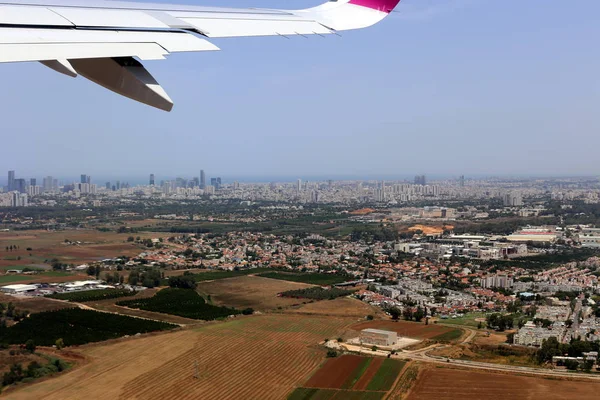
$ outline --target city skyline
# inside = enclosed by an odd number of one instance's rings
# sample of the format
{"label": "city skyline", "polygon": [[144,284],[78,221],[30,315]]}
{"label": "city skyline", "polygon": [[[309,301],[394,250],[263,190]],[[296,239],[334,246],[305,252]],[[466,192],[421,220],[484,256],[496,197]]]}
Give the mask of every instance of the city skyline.
{"label": "city skyline", "polygon": [[[118,176],[125,167],[131,176],[145,177],[151,171],[169,176],[197,174],[198,164],[223,176],[315,176],[326,175],[381,176],[405,170],[407,175],[443,173],[456,176],[475,171],[484,175],[594,175],[591,164],[600,141],[597,132],[600,122],[595,106],[600,100],[596,76],[600,59],[591,49],[599,30],[597,19],[600,3],[588,0],[568,4],[541,1],[403,0],[392,16],[368,30],[344,33],[343,37],[311,38],[220,39],[214,42],[224,50],[212,55],[182,54],[171,57],[168,63],[150,61],[147,65],[178,103],[171,114],[157,112],[80,80],[63,77],[39,64],[4,65],[4,91],[16,95],[0,98],[0,106],[9,111],[2,122],[11,149],[0,160],[0,171],[18,169],[23,177],[51,168],[54,176],[66,176],[79,169],[93,176]],[[282,7],[281,0],[258,0],[251,5],[268,8]],[[320,0],[296,0],[288,6],[299,9],[318,4]],[[248,1],[228,0],[222,6],[248,6]]]}

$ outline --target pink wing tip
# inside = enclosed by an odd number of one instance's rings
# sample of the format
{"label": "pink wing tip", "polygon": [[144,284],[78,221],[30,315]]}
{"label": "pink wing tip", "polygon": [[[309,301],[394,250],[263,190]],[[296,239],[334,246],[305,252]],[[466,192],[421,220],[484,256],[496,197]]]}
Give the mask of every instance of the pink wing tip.
{"label": "pink wing tip", "polygon": [[393,9],[397,6],[400,0],[350,0],[349,4],[352,4],[369,8],[373,9],[387,13],[391,13]]}

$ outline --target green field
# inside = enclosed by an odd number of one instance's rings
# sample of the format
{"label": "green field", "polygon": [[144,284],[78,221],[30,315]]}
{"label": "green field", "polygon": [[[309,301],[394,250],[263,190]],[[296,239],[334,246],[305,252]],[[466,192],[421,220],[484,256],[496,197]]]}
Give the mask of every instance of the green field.
{"label": "green field", "polygon": [[345,282],[351,280],[351,278],[341,275],[317,273],[299,273],[277,272],[268,272],[259,274],[258,276],[266,278],[283,280],[316,285],[332,285]]}
{"label": "green field", "polygon": [[396,379],[402,370],[406,362],[400,360],[390,359],[385,359],[381,366],[367,386],[367,390],[380,391],[387,391],[391,389]]}
{"label": "green field", "polygon": [[444,342],[449,342],[457,340],[462,336],[463,332],[462,330],[458,329],[454,329],[450,331],[436,336],[431,338],[431,340],[439,341]]}
{"label": "green field", "polygon": [[288,400],[379,400],[384,398],[387,392],[377,392],[355,391],[344,390],[326,389],[304,388],[299,388],[293,391],[288,398]]}
{"label": "green field", "polygon": [[195,290],[187,289],[168,288],[160,291],[152,297],[147,298],[119,301],[116,305],[179,316],[186,318],[202,320],[213,320],[223,318],[241,313],[241,311],[231,308],[214,306],[206,303],[204,299]]}
{"label": "green field", "polygon": [[[448,325],[459,325],[466,326],[474,328],[477,328],[479,323],[479,322],[475,320],[481,318],[485,319],[488,313],[480,313],[474,312],[476,313],[467,313],[461,317],[444,319],[440,319],[438,322],[439,324]],[[481,323],[485,326],[485,322]]]}
{"label": "green field", "polygon": [[372,361],[372,358],[364,358],[354,371],[353,370],[341,387],[343,389],[349,389],[353,388],[356,383],[365,372]]}
{"label": "green field", "polygon": [[31,281],[33,276],[12,275],[3,275],[5,276],[0,276],[0,284],[8,284],[16,282],[25,281]]}

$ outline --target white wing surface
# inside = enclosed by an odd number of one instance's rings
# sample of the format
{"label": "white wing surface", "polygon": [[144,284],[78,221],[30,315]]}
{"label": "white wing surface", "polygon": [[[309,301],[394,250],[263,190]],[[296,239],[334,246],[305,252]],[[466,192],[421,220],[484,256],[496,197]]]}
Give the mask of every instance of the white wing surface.
{"label": "white wing surface", "polygon": [[37,61],[68,76],[81,75],[117,93],[168,112],[174,104],[165,92],[138,60],[162,59],[171,53],[184,52],[213,51],[220,49],[207,40],[211,38],[257,36],[327,35],[337,31],[364,28],[379,22],[391,12],[400,0],[332,0],[320,6],[302,10],[241,9],[127,2],[99,1],[38,0],[0,1],[0,63]]}

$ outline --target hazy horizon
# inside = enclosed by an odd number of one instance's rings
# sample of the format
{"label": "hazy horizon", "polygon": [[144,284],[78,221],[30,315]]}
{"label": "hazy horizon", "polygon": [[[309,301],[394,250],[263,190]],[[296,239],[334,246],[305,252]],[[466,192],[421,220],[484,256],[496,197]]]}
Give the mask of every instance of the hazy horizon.
{"label": "hazy horizon", "polygon": [[[136,177],[142,181],[150,173],[172,177],[197,175],[202,167],[208,176],[241,181],[245,177],[372,177],[425,175],[466,176],[473,170],[480,176],[593,176],[600,171],[592,167],[599,141],[600,114],[596,109],[600,100],[599,57],[593,50],[600,28],[597,23],[600,2],[589,0],[575,2],[463,0],[403,0],[389,19],[369,29],[342,33],[342,37],[210,39],[223,51],[211,53],[177,54],[167,60],[144,63],[175,101],[173,113],[165,113],[113,94],[81,78],[68,79],[37,63],[1,64],[3,92],[10,95],[0,96],[6,148],[0,161],[1,180],[6,181],[6,170],[17,170],[17,177],[74,176],[83,172],[96,179]],[[324,0],[230,0],[217,2],[205,0],[186,2],[206,5],[304,8]]]}

